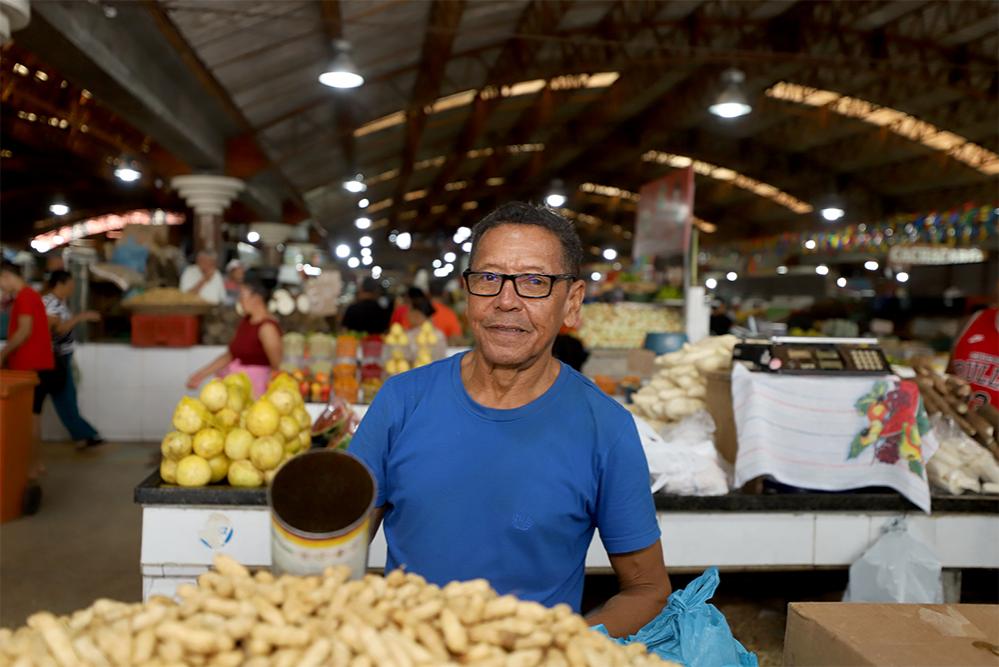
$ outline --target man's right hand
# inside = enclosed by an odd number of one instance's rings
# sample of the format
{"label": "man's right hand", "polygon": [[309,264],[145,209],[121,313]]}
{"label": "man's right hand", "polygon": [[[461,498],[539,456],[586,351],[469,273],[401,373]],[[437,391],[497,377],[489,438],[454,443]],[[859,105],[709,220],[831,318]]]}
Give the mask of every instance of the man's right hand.
{"label": "man's right hand", "polygon": [[97,322],[101,320],[102,316],[98,312],[94,311],[86,311],[81,314],[81,319],[87,322]]}

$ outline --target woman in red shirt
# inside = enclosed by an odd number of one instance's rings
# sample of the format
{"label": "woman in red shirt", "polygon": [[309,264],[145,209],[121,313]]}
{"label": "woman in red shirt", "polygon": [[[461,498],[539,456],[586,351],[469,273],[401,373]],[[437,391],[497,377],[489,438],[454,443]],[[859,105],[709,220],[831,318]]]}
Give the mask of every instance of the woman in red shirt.
{"label": "woman in red shirt", "polygon": [[227,351],[192,375],[187,382],[187,388],[194,389],[214,374],[224,375],[234,372],[247,372],[257,396],[264,393],[272,371],[279,369],[282,359],[282,333],[279,325],[269,312],[267,306],[270,296],[270,287],[256,271],[247,271],[239,291],[239,302],[245,314],[239,325]]}

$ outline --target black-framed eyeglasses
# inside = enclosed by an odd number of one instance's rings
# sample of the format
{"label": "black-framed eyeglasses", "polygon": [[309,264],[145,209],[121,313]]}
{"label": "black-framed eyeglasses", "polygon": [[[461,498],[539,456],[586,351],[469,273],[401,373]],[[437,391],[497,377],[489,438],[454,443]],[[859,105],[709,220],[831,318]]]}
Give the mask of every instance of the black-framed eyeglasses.
{"label": "black-framed eyeglasses", "polygon": [[480,272],[465,270],[462,275],[469,293],[476,296],[491,297],[499,295],[507,280],[511,281],[518,296],[524,298],[535,299],[546,298],[550,296],[557,280],[567,280],[572,281],[577,278],[572,274],[543,274],[535,273],[513,274],[504,274],[492,272]]}

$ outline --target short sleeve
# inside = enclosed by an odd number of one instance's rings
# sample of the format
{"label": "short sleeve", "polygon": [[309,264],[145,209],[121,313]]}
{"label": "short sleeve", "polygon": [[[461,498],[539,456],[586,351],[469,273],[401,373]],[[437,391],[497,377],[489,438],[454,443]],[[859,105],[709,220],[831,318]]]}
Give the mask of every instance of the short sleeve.
{"label": "short sleeve", "polygon": [[608,554],[627,553],[644,549],[660,538],[660,532],[649,482],[648,466],[637,430],[632,419],[628,419],[628,423],[617,442],[610,447],[603,458],[600,474],[596,513],[597,527]]}
{"label": "short sleeve", "polygon": [[374,475],[377,484],[376,507],[384,506],[389,495],[388,459],[392,435],[396,414],[399,409],[399,402],[393,398],[392,383],[386,383],[374,398],[349,445],[349,452],[363,461]]}
{"label": "short sleeve", "polygon": [[195,273],[196,267],[190,266],[185,268],[180,277],[179,286],[180,291],[184,292],[188,291],[197,284],[198,280]]}

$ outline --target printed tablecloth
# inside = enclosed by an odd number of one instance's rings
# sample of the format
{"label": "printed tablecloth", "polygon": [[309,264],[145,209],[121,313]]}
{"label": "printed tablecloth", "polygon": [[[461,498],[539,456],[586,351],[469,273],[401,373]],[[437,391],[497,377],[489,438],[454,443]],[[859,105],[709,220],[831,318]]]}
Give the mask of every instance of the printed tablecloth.
{"label": "printed tablecloth", "polygon": [[899,492],[924,511],[930,513],[930,494],[924,465],[938,449],[916,383],[889,375],[873,377],[797,376],[755,373],[738,364],[732,371],[732,397],[738,441],[734,483],[737,487],[760,475],[770,475],[782,483],[810,489],[838,491],[870,486],[887,486]]}

